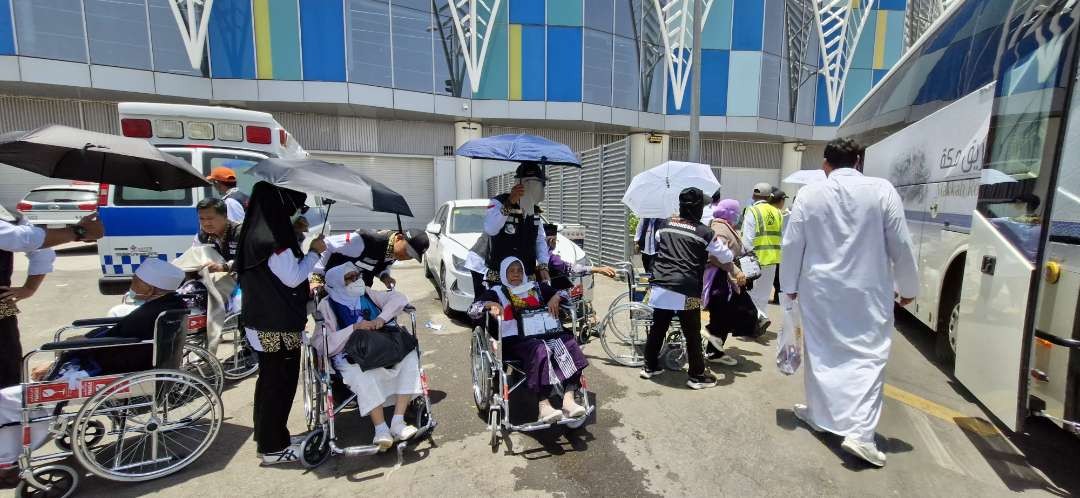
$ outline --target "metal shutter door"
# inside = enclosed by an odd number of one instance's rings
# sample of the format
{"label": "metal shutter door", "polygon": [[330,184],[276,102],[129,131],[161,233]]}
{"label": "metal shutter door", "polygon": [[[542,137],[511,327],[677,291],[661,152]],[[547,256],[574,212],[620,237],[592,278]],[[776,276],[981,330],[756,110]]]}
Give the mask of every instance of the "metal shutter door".
{"label": "metal shutter door", "polygon": [[[422,229],[433,219],[435,210],[434,163],[433,158],[411,158],[320,153],[311,153],[313,158],[348,166],[400,193],[405,197],[413,213],[413,217],[401,217],[404,228]],[[346,231],[360,228],[371,229],[397,228],[396,218],[393,214],[379,213],[340,202],[332,207],[330,219],[334,231]]]}
{"label": "metal shutter door", "polygon": [[629,238],[627,231],[627,208],[621,201],[628,185],[627,140],[623,140],[603,146],[601,212],[599,263],[609,265],[628,260],[627,250]]}

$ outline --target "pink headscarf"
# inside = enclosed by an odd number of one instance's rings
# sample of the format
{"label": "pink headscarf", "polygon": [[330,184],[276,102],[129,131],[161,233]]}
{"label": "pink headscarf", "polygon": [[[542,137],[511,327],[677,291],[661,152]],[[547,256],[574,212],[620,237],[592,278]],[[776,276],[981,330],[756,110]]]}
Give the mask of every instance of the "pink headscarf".
{"label": "pink headscarf", "polygon": [[740,213],[740,203],[734,199],[723,199],[718,203],[713,211],[713,217],[725,220],[734,226]]}

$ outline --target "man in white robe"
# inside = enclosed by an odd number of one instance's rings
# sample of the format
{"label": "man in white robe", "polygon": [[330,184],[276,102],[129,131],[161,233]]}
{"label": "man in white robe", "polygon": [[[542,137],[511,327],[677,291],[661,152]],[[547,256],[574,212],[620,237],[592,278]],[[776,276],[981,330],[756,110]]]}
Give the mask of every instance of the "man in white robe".
{"label": "man in white robe", "polygon": [[890,349],[893,329],[893,302],[898,293],[902,305],[914,300],[918,287],[916,262],[900,196],[892,185],[884,179],[866,177],[854,168],[862,161],[863,148],[849,139],[838,139],[827,144],[823,168],[829,179],[802,188],[791,212],[782,246],[781,289],[799,304],[803,319],[806,405],[795,405],[795,415],[813,429],[844,436],[843,449],[878,467],[885,465],[885,456],[874,444],[874,434],[882,409],[885,368]]}

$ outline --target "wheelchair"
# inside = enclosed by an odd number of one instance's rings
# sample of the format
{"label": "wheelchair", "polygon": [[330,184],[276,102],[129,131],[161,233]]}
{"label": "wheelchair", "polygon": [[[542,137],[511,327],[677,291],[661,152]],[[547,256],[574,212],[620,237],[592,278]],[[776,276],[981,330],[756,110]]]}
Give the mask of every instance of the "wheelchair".
{"label": "wheelchair", "polygon": [[[646,303],[651,274],[645,273],[637,273],[632,263],[627,262],[615,265],[616,270],[627,283],[627,291],[616,297],[600,322],[598,329],[601,345],[610,359],[621,365],[632,367],[640,367],[644,365],[644,353],[649,330],[652,326],[653,308]],[[672,322],[659,353],[659,365],[666,369],[676,371],[682,370],[687,364],[686,345],[677,316]],[[703,334],[703,347],[707,344]]]}
{"label": "wheelchair", "polygon": [[583,345],[589,342],[594,335],[598,335],[596,325],[596,315],[588,291],[592,288],[593,280],[585,278],[592,274],[589,272],[572,272],[560,278],[566,278],[566,293],[570,297],[560,303],[560,318],[565,328],[569,329],[579,344]]}
{"label": "wheelchair", "polygon": [[[153,340],[142,341],[132,338],[105,337],[58,341],[64,332],[97,328],[118,323],[119,318],[77,320],[56,333],[56,340],[26,354],[22,362],[22,405],[20,421],[23,432],[22,452],[18,460],[21,481],[16,489],[16,496],[71,496],[77,487],[81,473],[57,461],[73,456],[78,463],[93,475],[117,482],[140,482],[171,475],[194,463],[215,442],[223,417],[223,406],[217,390],[198,374],[180,369],[184,357],[189,350],[185,344],[188,333],[188,309],[163,311],[156,320]],[[30,358],[40,354],[53,352],[59,360],[61,353],[114,348],[135,345],[152,345],[152,370],[43,381],[29,381]],[[60,451],[43,455],[33,454],[51,438]],[[32,434],[47,423],[47,435]]]}
{"label": "wheelchair", "polygon": [[[575,394],[575,401],[586,409],[585,415],[574,419],[563,418],[556,422],[548,423],[538,421],[536,413],[527,414],[525,419],[532,421],[517,424],[511,414],[511,396],[527,381],[523,363],[520,359],[505,358],[501,342],[496,351],[492,351],[489,342],[488,327],[498,328],[495,318],[485,311],[482,325],[473,328],[470,350],[474,401],[479,415],[487,421],[492,452],[496,452],[502,439],[510,445],[509,433],[514,432],[531,432],[559,426],[566,426],[572,429],[580,428],[596,412],[588,393],[588,387],[584,372],[580,377],[581,388]],[[529,404],[535,409],[536,403]]]}
{"label": "wheelchair", "polygon": [[[367,456],[379,453],[379,446],[373,444],[339,447],[336,421],[337,416],[351,405],[355,405],[356,394],[350,391],[337,372],[332,372],[331,358],[319,353],[309,336],[305,336],[301,359],[304,408],[307,429],[300,447],[300,462],[306,468],[314,468],[325,462],[332,455]],[[409,440],[396,443],[399,456],[407,444],[430,438],[437,424],[431,410],[427,375],[420,366],[420,377],[422,394],[413,399],[406,411],[405,420],[417,428],[417,432]],[[318,299],[313,312],[316,328],[323,330],[321,350],[328,351],[326,323],[318,310]],[[411,304],[402,311],[409,316],[410,327],[408,331],[416,336],[416,310]],[[422,353],[418,343],[414,353],[419,361]]]}
{"label": "wheelchair", "polygon": [[221,379],[217,384],[223,384],[223,380],[236,381],[249,377],[258,371],[257,355],[248,343],[246,336],[239,324],[240,315],[239,311],[229,313],[225,318],[216,354],[208,353],[209,339],[207,333],[207,291],[205,285],[198,280],[189,280],[177,291],[190,309],[188,343],[206,352],[185,358],[184,367],[199,370],[205,376],[213,375]]}

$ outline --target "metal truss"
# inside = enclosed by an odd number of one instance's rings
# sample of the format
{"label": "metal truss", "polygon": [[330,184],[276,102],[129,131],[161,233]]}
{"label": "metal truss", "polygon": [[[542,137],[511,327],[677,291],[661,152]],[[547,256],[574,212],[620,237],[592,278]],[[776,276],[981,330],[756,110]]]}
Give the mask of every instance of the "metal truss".
{"label": "metal truss", "polygon": [[[831,121],[835,121],[839,114],[842,95],[853,57],[862,32],[871,13],[874,0],[865,0],[861,2],[849,0],[813,0],[817,30],[823,64],[820,71],[825,80],[825,84],[828,108]],[[853,3],[862,3],[859,8],[854,8]]]}
{"label": "metal truss", "polygon": [[459,42],[454,21],[450,11],[452,0],[442,0],[440,5],[438,0],[432,0],[432,8],[436,18],[435,28],[438,32],[438,36],[447,68],[449,79],[443,82],[445,86],[445,90],[455,97],[461,97],[466,73],[462,46]]}
{"label": "metal truss", "polygon": [[904,47],[909,49],[943,13],[950,1],[946,0],[908,0],[905,22]]}
{"label": "metal truss", "polygon": [[484,65],[493,28],[496,21],[501,0],[450,0],[448,6],[464,59],[472,91],[478,92]]}
{"label": "metal truss", "polygon": [[630,7],[634,14],[634,19],[641,19],[640,28],[637,22],[633,24],[635,37],[638,42],[637,47],[641,73],[641,105],[643,110],[648,110],[652,93],[653,78],[657,67],[657,63],[664,57],[663,43],[661,37],[660,20],[658,16],[641,13],[640,17],[634,9],[635,2],[631,0],[625,0],[630,2]]}
{"label": "metal truss", "polygon": [[690,79],[693,60],[692,48],[693,38],[697,34],[693,32],[693,21],[694,1],[703,1],[701,27],[705,25],[714,0],[666,0],[666,4],[660,0],[653,0],[655,10],[662,25],[662,37],[665,51],[668,55],[667,64],[672,93],[675,100],[674,105],[675,109],[680,109],[686,87]]}
{"label": "metal truss", "polygon": [[169,0],[168,3],[176,22],[192,68],[196,70],[201,69],[205,47],[209,17],[212,10],[213,0]]}
{"label": "metal truss", "polygon": [[806,54],[814,20],[814,10],[811,0],[785,0],[785,34],[787,49],[789,108],[789,120],[795,122],[797,113],[799,92],[802,86],[814,72],[813,67],[806,63]]}

